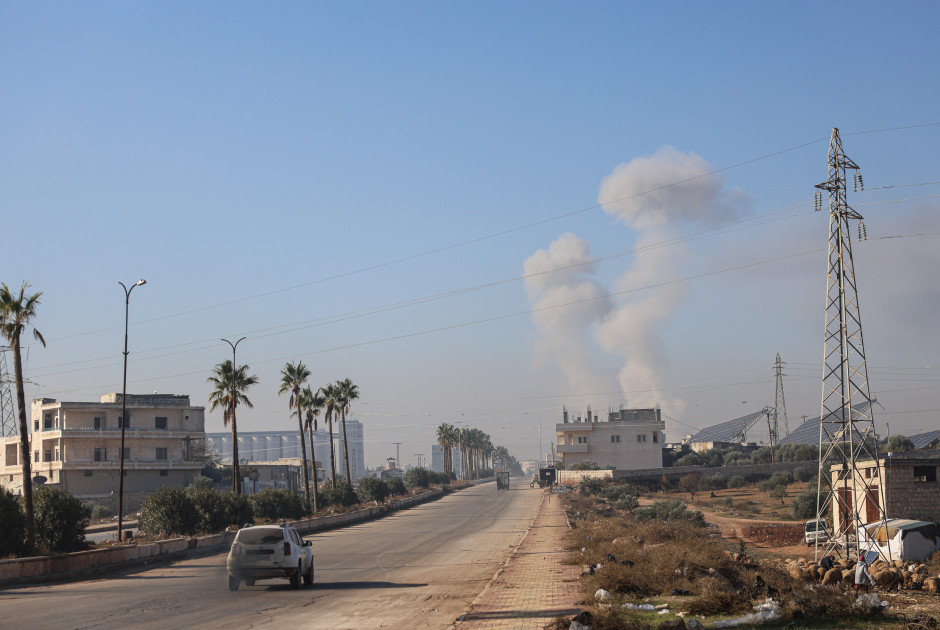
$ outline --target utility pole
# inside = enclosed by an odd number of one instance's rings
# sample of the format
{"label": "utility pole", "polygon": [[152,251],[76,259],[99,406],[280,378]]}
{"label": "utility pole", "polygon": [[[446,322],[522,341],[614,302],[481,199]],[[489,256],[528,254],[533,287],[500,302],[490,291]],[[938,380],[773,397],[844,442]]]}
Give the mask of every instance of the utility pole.
{"label": "utility pole", "polygon": [[396,447],[396,467],[400,469],[401,469],[400,456],[400,446],[404,443],[398,442],[393,442],[393,443]]}
{"label": "utility pole", "polygon": [[6,359],[6,352],[12,349],[8,346],[0,346],[0,437],[10,437],[18,435],[18,426],[14,406],[14,400],[10,384],[14,382],[9,371]]}
{"label": "utility pole", "polygon": [[816,546],[815,559],[835,551],[844,552],[848,558],[857,557],[860,542],[864,535],[863,524],[876,520],[885,520],[884,476],[880,470],[866,477],[856,469],[859,462],[870,461],[869,466],[879,467],[871,397],[869,387],[849,224],[849,220],[858,220],[859,239],[866,236],[862,216],[847,204],[846,171],[852,169],[856,190],[863,185],[858,165],[845,155],[838,129],[834,128],[831,135],[828,158],[828,180],[816,186],[816,210],[822,210],[822,191],[828,192],[829,210],[829,236],[827,268],[827,286],[820,423],[817,510],[816,518],[832,524],[832,533],[821,554],[819,542]]}
{"label": "utility pole", "polygon": [[786,435],[789,435],[788,419],[787,415],[784,395],[782,365],[780,354],[777,353],[774,367],[776,379],[776,391],[774,413],[774,422],[775,428],[778,428],[778,420],[782,414]]}

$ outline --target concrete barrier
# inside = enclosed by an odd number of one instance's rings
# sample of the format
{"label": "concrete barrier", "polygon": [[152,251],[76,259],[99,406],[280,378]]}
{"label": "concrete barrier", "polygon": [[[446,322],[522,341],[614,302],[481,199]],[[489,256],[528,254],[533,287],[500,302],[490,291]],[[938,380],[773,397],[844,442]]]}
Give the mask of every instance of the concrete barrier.
{"label": "concrete barrier", "polygon": [[[201,537],[169,539],[143,545],[124,545],[52,556],[45,556],[0,560],[0,587],[61,579],[88,577],[146,560],[188,555],[192,553],[206,553],[222,551],[230,547],[236,532],[225,532]],[[324,517],[305,519],[292,523],[302,534],[331,529],[365,521],[393,510],[406,508],[439,498],[445,494],[440,490],[434,490],[387,504]]]}

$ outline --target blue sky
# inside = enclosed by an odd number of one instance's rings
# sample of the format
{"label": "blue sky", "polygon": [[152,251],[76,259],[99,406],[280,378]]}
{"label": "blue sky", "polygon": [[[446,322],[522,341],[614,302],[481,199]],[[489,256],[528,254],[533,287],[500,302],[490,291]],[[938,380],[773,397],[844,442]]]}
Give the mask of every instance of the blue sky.
{"label": "blue sky", "polygon": [[[0,9],[0,197],[5,229],[1,280],[15,287],[25,278],[44,296],[36,324],[50,343],[29,348],[27,395],[86,401],[120,389],[123,311],[120,282],[149,281],[132,295],[129,391],[189,393],[197,404],[207,401],[205,375],[229,354],[218,338],[248,336],[238,354],[262,379],[238,419],[241,430],[291,429],[286,398],[276,396],[278,372],[288,358],[307,362],[317,385],[349,376],[363,391],[353,413],[366,425],[368,465],[378,464],[401,442],[404,463],[430,451],[434,427],[444,421],[478,426],[521,458],[533,458],[566,404],[577,409],[643,402],[643,396],[617,382],[618,372],[631,361],[657,381],[670,438],[774,404],[771,365],[777,352],[788,362],[787,403],[790,418],[819,414],[825,269],[824,251],[759,265],[764,260],[826,247],[826,215],[812,212],[813,185],[826,179],[826,146],[832,126],[841,128],[847,154],[862,166],[867,190],[849,199],[865,217],[870,239],[856,246],[856,263],[873,390],[886,408],[875,418],[878,431],[915,433],[936,427],[940,406],[937,338],[939,185],[878,188],[940,181],[936,24],[940,13],[936,3],[495,3],[6,3]],[[519,278],[528,259],[569,233],[594,256],[622,255],[638,244],[726,225],[710,215],[671,221],[654,234],[598,207],[603,181],[621,165],[644,163],[664,147],[699,158],[707,170],[737,166],[708,178],[743,228],[662,249],[655,260],[627,254],[597,263],[581,278],[603,293],[750,264],[746,269],[690,280],[664,301],[643,290],[610,299],[613,311],[648,315],[655,362],[628,341],[606,338],[596,313],[585,313],[575,348],[553,348],[532,308],[541,295]],[[491,283],[496,285],[390,311],[387,306]],[[572,380],[572,352],[591,370]],[[676,162],[664,161],[655,175],[668,182]],[[222,430],[221,414],[212,413],[206,430]],[[770,224],[754,218],[791,207]]]}

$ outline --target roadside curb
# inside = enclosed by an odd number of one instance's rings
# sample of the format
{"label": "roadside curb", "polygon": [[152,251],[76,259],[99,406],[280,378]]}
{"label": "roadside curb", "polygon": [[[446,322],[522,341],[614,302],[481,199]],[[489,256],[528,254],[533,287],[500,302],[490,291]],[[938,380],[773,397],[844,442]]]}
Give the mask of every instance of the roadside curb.
{"label": "roadside curb", "polygon": [[[232,531],[199,537],[167,539],[146,545],[124,545],[52,556],[37,556],[0,561],[0,588],[36,583],[85,579],[127,568],[133,568],[153,562],[157,563],[210,554],[226,549],[231,545],[236,532]],[[456,488],[446,493],[441,490],[435,490],[412,496],[385,505],[366,508],[346,513],[301,520],[290,523],[303,534],[332,530],[374,519],[458,492],[462,488]],[[486,479],[468,483],[467,488],[493,479]]]}

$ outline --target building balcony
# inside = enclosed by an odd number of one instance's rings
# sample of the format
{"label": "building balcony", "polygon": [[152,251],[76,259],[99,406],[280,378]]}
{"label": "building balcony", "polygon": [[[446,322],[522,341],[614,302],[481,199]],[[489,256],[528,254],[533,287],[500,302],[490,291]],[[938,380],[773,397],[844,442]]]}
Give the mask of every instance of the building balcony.
{"label": "building balcony", "polygon": [[[93,439],[119,439],[121,435],[121,427],[110,427],[99,429],[91,427],[67,427],[62,429],[41,430],[39,436],[43,439],[80,439],[84,438]],[[129,427],[125,430],[125,438],[166,439],[205,439],[205,433],[201,431],[187,430],[148,429]]]}
{"label": "building balcony", "polygon": [[[143,459],[124,459],[124,466],[125,470],[148,469],[200,469],[204,466],[203,462],[195,461]],[[64,462],[53,462],[61,468],[68,469],[120,469],[120,460],[106,460],[100,461],[92,460],[70,459]]]}
{"label": "building balcony", "polygon": [[557,453],[561,455],[568,454],[584,454],[589,452],[589,444],[583,443],[581,444],[571,444],[557,445]]}

